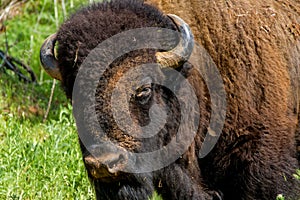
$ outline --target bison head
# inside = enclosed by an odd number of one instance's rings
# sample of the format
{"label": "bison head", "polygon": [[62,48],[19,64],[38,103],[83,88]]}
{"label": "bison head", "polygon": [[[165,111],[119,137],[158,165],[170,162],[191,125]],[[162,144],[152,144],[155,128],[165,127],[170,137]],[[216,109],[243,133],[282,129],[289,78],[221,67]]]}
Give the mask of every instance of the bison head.
{"label": "bison head", "polygon": [[[139,166],[152,166],[156,164],[148,161],[146,152],[152,152],[162,148],[175,138],[184,142],[185,138],[176,138],[182,120],[188,121],[187,126],[195,126],[194,119],[183,119],[180,110],[185,106],[188,113],[196,110],[184,104],[184,100],[177,97],[173,92],[182,89],[183,80],[192,66],[187,61],[193,49],[193,36],[189,27],[182,19],[175,15],[164,15],[154,8],[141,3],[139,7],[126,5],[115,7],[111,3],[95,5],[74,14],[68,21],[63,24],[58,32],[48,37],[42,46],[40,53],[40,57],[43,67],[50,76],[61,81],[67,96],[73,100],[73,107],[85,163],[91,177],[106,182],[110,182],[124,178],[128,179],[128,175],[124,176],[124,172],[139,172]],[[154,30],[148,27],[156,28],[153,37],[144,38],[143,45],[151,48],[138,48],[117,57],[107,66],[103,66],[103,60],[115,52],[117,48],[123,49],[122,43],[106,43],[100,50],[98,45],[108,40],[115,35],[134,29],[145,30]],[[163,38],[159,29],[163,30],[168,29],[178,34],[169,34],[165,41],[158,41],[165,46],[164,50],[152,48],[156,42],[155,38]],[[174,154],[178,153],[176,149],[169,149],[162,154]],[[89,90],[91,80],[96,81],[95,90]],[[144,153],[146,158],[136,158],[135,153]],[[142,66],[143,70],[134,71],[135,66]],[[190,98],[196,98],[187,92],[183,96]],[[132,74],[130,79],[123,78],[124,74]],[[57,57],[54,52],[56,42],[58,44]],[[101,77],[95,72],[102,67]],[[92,54],[92,63],[85,60]],[[137,39],[134,35],[129,35],[133,42]],[[80,71],[86,71],[78,78]],[[107,51],[103,51],[103,47],[109,47]],[[172,86],[172,88],[165,87],[166,84]],[[151,167],[143,171],[151,171]],[[178,144],[185,146],[185,142]],[[84,66],[90,67],[83,70]],[[179,72],[174,74],[174,69]],[[126,38],[123,42],[128,42]]]}

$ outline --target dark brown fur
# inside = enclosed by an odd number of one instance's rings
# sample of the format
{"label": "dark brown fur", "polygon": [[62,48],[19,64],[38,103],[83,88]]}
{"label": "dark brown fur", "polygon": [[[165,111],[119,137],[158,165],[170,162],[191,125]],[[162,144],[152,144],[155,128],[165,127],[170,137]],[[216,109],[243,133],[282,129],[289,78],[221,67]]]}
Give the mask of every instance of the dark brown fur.
{"label": "dark brown fur", "polygon": [[[95,4],[76,13],[60,27],[57,38],[58,44],[58,61],[63,78],[62,85],[68,97],[71,98],[75,78],[79,67],[89,52],[104,40],[120,32],[135,28],[146,27],[157,27],[175,29],[173,22],[156,9],[139,1],[129,0],[116,0],[111,3]],[[108,133],[109,139],[122,147],[135,152],[144,152],[157,149],[167,144],[174,135],[178,126],[178,108],[170,102],[168,94],[164,93],[162,88],[158,87],[154,89],[157,93],[157,97],[161,102],[165,101],[174,110],[170,110],[168,123],[159,135],[148,140],[136,140],[130,136],[125,134],[118,128],[113,119],[111,111],[110,98],[111,92],[121,75],[129,69],[138,65],[145,63],[156,62],[154,50],[139,50],[123,56],[110,65],[112,69],[104,74],[104,78],[100,82],[96,108],[100,116],[100,121],[104,130]],[[159,182],[165,182],[159,171],[154,173],[140,174],[123,174],[115,181],[111,180],[97,179],[92,169],[86,166],[90,177],[95,187],[97,199],[146,199],[151,196],[155,188],[159,188]],[[198,164],[193,160],[193,175],[195,179],[191,180],[190,176],[192,172],[186,174],[185,170],[175,164],[174,167],[170,165],[169,170],[174,171],[174,178],[179,177],[182,181],[180,191],[175,191],[171,187],[171,191],[175,196],[169,194],[169,198],[176,197],[180,199],[213,199],[214,193],[211,194],[202,188]],[[136,114],[135,119],[139,120],[140,116],[145,116],[138,106],[133,102],[131,109]],[[90,155],[85,146],[80,142],[84,158]],[[83,104],[82,109],[75,118],[79,119],[81,114],[87,111]],[[139,124],[148,123],[142,117]]]}
{"label": "dark brown fur", "polygon": [[[295,145],[296,131],[299,121],[299,86],[298,74],[300,59],[299,25],[300,1],[251,1],[244,0],[222,1],[153,1],[166,13],[175,13],[188,22],[193,30],[196,40],[205,47],[215,62],[222,76],[227,94],[227,112],[225,126],[217,145],[209,155],[203,159],[198,159],[198,153],[207,129],[210,115],[209,94],[203,81],[193,70],[189,70],[188,63],[179,69],[196,88],[201,112],[200,127],[194,142],[183,156],[174,163],[161,170],[147,174],[125,174],[125,178],[118,182],[105,183],[90,176],[95,185],[99,198],[104,196],[109,199],[145,199],[156,189],[166,199],[212,199],[217,196],[215,191],[224,194],[224,199],[252,199],[275,199],[277,194],[281,193],[288,198],[296,200],[300,198],[300,188],[299,181],[295,180],[292,175],[299,166],[296,156]],[[120,1],[112,3],[99,4],[80,11],[63,24],[58,33],[58,60],[63,79],[62,84],[69,98],[72,94],[72,89],[78,68],[88,53],[102,41],[120,32],[134,28],[152,26],[174,28],[171,22],[156,9],[136,1]],[[147,142],[128,137],[118,130],[112,120],[109,101],[112,88],[120,75],[133,66],[144,63],[155,62],[154,50],[141,50],[127,55],[112,64],[112,71],[106,74],[108,82],[99,86],[98,110],[107,131],[114,142],[125,148],[138,152],[161,147],[168,143],[178,125],[176,110],[170,110],[172,124],[167,124],[157,137]],[[163,88],[155,87],[157,98],[172,108],[176,103]],[[132,107],[133,114],[138,120],[142,114],[133,102]],[[82,144],[83,155],[89,154]]]}
{"label": "dark brown fur", "polygon": [[[298,138],[298,161],[300,153],[300,132],[295,130],[299,124],[299,90],[300,44],[299,40],[300,32],[300,1],[277,1],[267,0],[261,1],[239,0],[221,1],[215,0],[211,1],[195,0],[182,1],[148,0],[167,13],[175,13],[181,17],[189,23],[195,35],[196,40],[206,48],[213,59],[222,75],[226,90],[228,103],[227,118],[222,137],[217,146],[205,162],[201,161],[205,167],[209,166],[204,174],[211,182],[216,183],[228,199],[274,199],[276,193],[281,192],[288,195],[293,199],[299,198],[299,183],[285,182],[283,175],[290,177],[297,166],[295,156],[295,146],[294,137]],[[297,191],[297,195],[289,192],[293,189]]]}

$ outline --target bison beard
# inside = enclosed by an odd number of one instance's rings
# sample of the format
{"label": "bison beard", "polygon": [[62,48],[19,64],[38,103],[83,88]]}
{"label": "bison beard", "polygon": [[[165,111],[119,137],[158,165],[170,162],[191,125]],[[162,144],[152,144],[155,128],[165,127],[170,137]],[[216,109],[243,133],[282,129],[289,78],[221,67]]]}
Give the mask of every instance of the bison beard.
{"label": "bison beard", "polygon": [[[196,91],[200,110],[200,126],[194,141],[186,152],[177,161],[162,169],[151,173],[139,174],[130,174],[122,172],[110,174],[108,169],[96,161],[80,140],[84,161],[90,178],[95,187],[97,199],[147,199],[156,190],[166,199],[250,199],[260,199],[264,200],[275,199],[277,194],[283,194],[288,198],[295,200],[300,199],[300,184],[292,175],[299,166],[296,155],[296,136],[300,140],[298,127],[299,105],[299,80],[297,75],[300,61],[299,27],[300,3],[293,1],[284,2],[267,0],[262,2],[246,0],[220,1],[177,1],[173,3],[164,3],[167,1],[150,0],[166,13],[174,13],[184,18],[191,26],[197,41],[207,49],[221,73],[227,94],[228,107],[224,129],[217,145],[209,155],[202,159],[197,157],[210,120],[210,97],[205,83],[188,62],[176,68],[189,81]],[[103,41],[120,32],[140,27],[158,27],[178,30],[173,22],[154,7],[137,0],[115,0],[92,5],[77,12],[59,28],[56,39],[58,44],[57,59],[60,74],[63,87],[68,97],[72,99],[72,91],[78,69],[91,50]],[[113,88],[122,75],[131,68],[142,64],[157,62],[155,50],[145,49],[128,53],[114,61],[99,82],[96,98],[96,108],[100,123],[113,144],[133,152],[144,152],[160,148],[168,143],[176,133],[180,119],[180,107],[176,98],[168,89],[151,83],[151,97],[141,104],[138,99],[131,98],[130,109],[133,118],[141,125],[147,124],[149,119],[147,112],[154,102],[159,102],[168,108],[167,122],[163,129],[154,137],[147,140],[133,138],[123,133],[114,121],[111,111],[110,99]],[[163,76],[167,76],[166,70],[162,69],[159,73]]]}

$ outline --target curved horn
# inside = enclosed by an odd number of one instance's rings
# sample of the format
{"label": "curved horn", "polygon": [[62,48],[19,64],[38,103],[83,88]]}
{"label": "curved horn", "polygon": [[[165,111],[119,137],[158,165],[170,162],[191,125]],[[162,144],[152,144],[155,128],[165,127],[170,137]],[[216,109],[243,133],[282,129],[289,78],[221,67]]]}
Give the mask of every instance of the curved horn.
{"label": "curved horn", "polygon": [[164,68],[169,67],[176,68],[181,65],[179,64],[181,63],[188,60],[193,50],[194,44],[194,38],[191,30],[188,24],[184,22],[181,18],[173,14],[168,14],[167,16],[173,21],[180,33],[180,40],[177,46],[173,49],[169,51],[165,52],[157,52],[156,55],[157,62]]}
{"label": "curved horn", "polygon": [[62,80],[61,74],[58,67],[58,62],[54,54],[54,50],[56,39],[57,34],[52,34],[46,39],[41,47],[40,52],[40,60],[45,71],[52,77],[58,80]]}

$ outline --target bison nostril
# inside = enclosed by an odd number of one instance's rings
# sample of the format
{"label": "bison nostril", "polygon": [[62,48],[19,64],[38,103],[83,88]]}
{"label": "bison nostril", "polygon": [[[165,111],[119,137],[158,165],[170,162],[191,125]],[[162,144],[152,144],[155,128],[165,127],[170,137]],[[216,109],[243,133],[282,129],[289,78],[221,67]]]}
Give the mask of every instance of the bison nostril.
{"label": "bison nostril", "polygon": [[119,156],[114,159],[111,160],[108,164],[108,168],[111,173],[115,173],[118,169],[117,165],[118,166],[122,164],[124,164],[125,160],[125,156],[122,154],[119,155]]}
{"label": "bison nostril", "polygon": [[98,168],[99,167],[99,163],[97,159],[94,157],[90,155],[84,158],[84,160],[85,164],[93,168]]}
{"label": "bison nostril", "polygon": [[99,178],[113,176],[117,176],[118,172],[122,171],[122,170],[125,166],[127,162],[126,155],[119,153],[109,153],[103,155],[99,157],[94,157],[96,156],[90,155],[85,157],[84,160],[89,172],[95,177]]}

